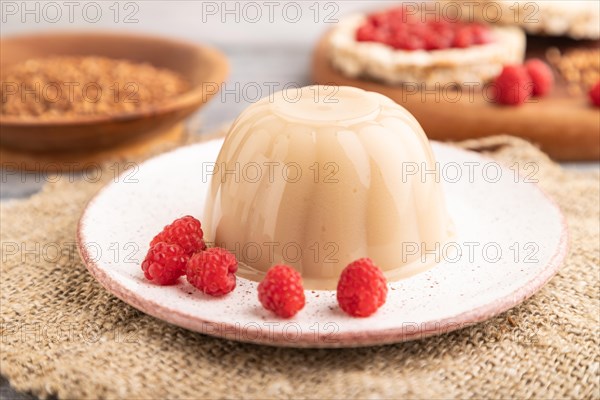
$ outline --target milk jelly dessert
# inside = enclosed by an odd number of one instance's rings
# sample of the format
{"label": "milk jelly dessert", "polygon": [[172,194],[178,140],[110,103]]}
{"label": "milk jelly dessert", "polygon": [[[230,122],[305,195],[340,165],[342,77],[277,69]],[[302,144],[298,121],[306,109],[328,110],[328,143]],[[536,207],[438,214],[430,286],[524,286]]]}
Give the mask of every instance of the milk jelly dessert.
{"label": "milk jelly dessert", "polygon": [[236,254],[240,263],[238,276],[260,281],[270,266],[279,263],[291,265],[301,273],[306,289],[334,289],[342,269],[357,258],[369,257],[383,270],[388,280],[396,280],[420,272],[436,263],[435,253],[451,236],[452,224],[448,216],[439,179],[419,172],[436,170],[435,160],[427,138],[417,121],[408,111],[383,95],[349,87],[308,86],[300,89],[293,88],[272,94],[247,108],[232,125],[210,174],[211,182],[203,221],[207,240]]}

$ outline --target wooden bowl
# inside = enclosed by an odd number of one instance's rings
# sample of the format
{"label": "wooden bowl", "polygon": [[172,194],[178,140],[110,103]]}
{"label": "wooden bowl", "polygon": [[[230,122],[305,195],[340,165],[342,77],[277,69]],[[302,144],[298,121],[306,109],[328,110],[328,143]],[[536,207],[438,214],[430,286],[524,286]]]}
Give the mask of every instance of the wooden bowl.
{"label": "wooden bowl", "polygon": [[0,116],[0,145],[6,148],[31,151],[93,150],[112,146],[167,130],[198,109],[216,93],[228,73],[228,64],[224,55],[213,49],[182,41],[144,35],[101,33],[59,33],[55,34],[40,34],[0,39],[0,68],[29,59],[53,56],[99,56],[117,59],[125,59],[135,62],[146,62],[156,67],[169,69],[182,75],[192,85],[188,91],[159,105],[151,105],[132,112],[109,115],[65,117],[51,120],[26,119],[10,116]]}

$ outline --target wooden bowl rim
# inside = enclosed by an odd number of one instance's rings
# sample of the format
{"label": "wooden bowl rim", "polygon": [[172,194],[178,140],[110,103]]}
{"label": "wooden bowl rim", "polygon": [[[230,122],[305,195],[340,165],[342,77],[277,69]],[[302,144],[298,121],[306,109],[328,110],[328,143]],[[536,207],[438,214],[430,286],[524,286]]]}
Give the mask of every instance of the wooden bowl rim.
{"label": "wooden bowl rim", "polygon": [[[199,107],[203,102],[203,96],[207,99],[211,97],[204,93],[202,83],[198,83],[182,94],[171,98],[162,104],[144,107],[132,112],[122,112],[114,114],[55,118],[50,120],[32,118],[26,119],[11,116],[7,117],[0,115],[0,126],[23,128],[34,128],[65,126],[88,126],[123,121],[121,122],[136,120],[185,109],[189,107]],[[209,79],[205,81],[214,82],[221,84],[229,72],[229,64],[225,55],[213,47],[198,44],[190,41],[156,35],[124,32],[90,31],[83,32],[69,31],[54,31],[50,33],[38,33],[12,36],[0,38],[0,47],[9,41],[28,40],[40,37],[56,39],[66,37],[92,37],[116,39],[121,38],[128,38],[162,42],[171,46],[188,47],[197,53],[202,54],[207,61],[201,67],[210,70]]]}

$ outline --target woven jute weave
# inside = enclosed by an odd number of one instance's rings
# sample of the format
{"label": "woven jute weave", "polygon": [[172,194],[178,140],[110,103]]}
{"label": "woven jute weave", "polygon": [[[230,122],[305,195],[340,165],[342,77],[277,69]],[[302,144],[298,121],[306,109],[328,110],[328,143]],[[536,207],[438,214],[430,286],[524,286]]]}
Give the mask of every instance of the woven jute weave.
{"label": "woven jute weave", "polygon": [[97,182],[63,179],[45,186],[42,192],[26,200],[4,202],[1,206],[1,372],[17,390],[28,391],[42,397],[54,395],[60,398],[192,399],[201,398],[427,398],[600,398],[600,249],[600,179],[597,173],[564,171],[533,146],[512,137],[495,137],[458,144],[510,165],[533,162],[540,166],[536,176],[544,190],[557,201],[567,218],[571,237],[570,255],[557,275],[539,292],[523,304],[487,322],[444,335],[401,344],[365,348],[320,350],[276,348],[226,341],[181,329],[144,315],[106,292],[90,275],[80,261],[74,243],[77,220],[87,200],[112,176],[112,171]]}

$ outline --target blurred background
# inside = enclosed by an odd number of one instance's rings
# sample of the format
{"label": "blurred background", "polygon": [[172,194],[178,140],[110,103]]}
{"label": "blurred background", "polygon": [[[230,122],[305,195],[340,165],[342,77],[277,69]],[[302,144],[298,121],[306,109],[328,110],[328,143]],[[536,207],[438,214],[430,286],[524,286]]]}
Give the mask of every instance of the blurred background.
{"label": "blurred background", "polygon": [[[186,121],[191,134],[207,134],[231,121],[249,104],[269,94],[269,90],[280,88],[287,84],[302,86],[311,83],[311,64],[315,46],[321,36],[345,16],[354,12],[376,10],[396,6],[400,1],[351,0],[337,1],[320,0],[274,1],[202,1],[196,0],[178,1],[156,0],[119,1],[113,0],[82,1],[76,0],[62,1],[0,0],[0,33],[2,40],[24,35],[69,32],[73,33],[102,31],[147,34],[189,41],[201,45],[207,45],[217,49],[225,55],[229,64],[229,70],[225,85],[209,102]],[[26,197],[38,191],[45,183],[55,181],[53,174],[45,171],[43,161],[37,171],[26,172],[18,171],[18,162],[10,161],[11,168],[1,168],[0,197],[2,201]],[[12,391],[4,379],[0,377],[0,399],[28,399],[33,397]],[[561,164],[568,168],[600,170],[598,161],[566,162]],[[598,0],[588,0],[599,4]],[[546,3],[559,3],[553,0]],[[0,157],[7,157],[3,152]]]}
{"label": "blurred background", "polygon": [[187,40],[216,47],[228,56],[231,68],[227,86],[235,90],[237,84],[240,88],[249,87],[247,96],[224,95],[214,99],[201,112],[203,127],[209,130],[236,117],[254,96],[248,84],[258,83],[267,90],[265,82],[282,84],[292,82],[304,85],[309,83],[311,53],[318,38],[338,21],[340,17],[356,11],[367,10],[396,5],[398,1],[215,1],[91,1],[53,2],[57,7],[38,1],[2,1],[2,36],[19,35],[40,32],[99,31],[146,33]]}
{"label": "blurred background", "polygon": [[[302,86],[311,83],[311,64],[315,46],[321,36],[346,15],[360,11],[374,11],[398,5],[399,1],[197,1],[57,1],[3,1],[1,3],[1,35],[3,39],[38,33],[73,32],[105,32],[149,34],[167,38],[181,39],[198,44],[212,46],[224,54],[229,64],[228,76],[219,93],[187,120],[192,133],[209,132],[232,120],[249,104],[288,84]],[[1,199],[25,197],[37,191],[47,179],[23,177],[23,173],[2,169]],[[598,162],[570,162],[563,165],[576,168],[598,169]]]}
{"label": "blurred background", "polygon": [[[232,120],[251,102],[268,94],[269,87],[291,83],[301,86],[310,83],[310,65],[313,48],[320,35],[338,21],[342,15],[383,5],[387,6],[399,3],[394,1],[276,1],[256,2],[224,1],[85,1],[56,2],[35,1],[1,1],[2,39],[36,33],[69,32],[95,32],[102,31],[140,33],[185,40],[214,47],[227,56],[230,68],[224,90],[190,118],[189,124],[194,132],[209,132]],[[17,173],[3,169],[0,190],[0,199],[25,197],[39,190],[46,180],[30,174]]]}

